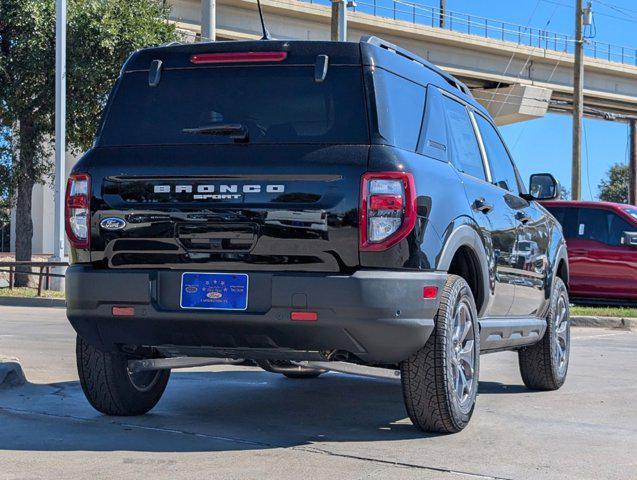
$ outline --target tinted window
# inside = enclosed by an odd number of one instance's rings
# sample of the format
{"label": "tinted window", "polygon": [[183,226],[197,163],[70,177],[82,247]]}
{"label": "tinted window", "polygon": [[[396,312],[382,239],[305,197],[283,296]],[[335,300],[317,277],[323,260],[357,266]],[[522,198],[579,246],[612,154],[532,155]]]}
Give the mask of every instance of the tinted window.
{"label": "tinted window", "polygon": [[564,238],[568,239],[577,237],[578,213],[578,208],[552,207],[547,207],[547,209],[556,219],[560,223],[562,227]]}
{"label": "tinted window", "polygon": [[453,163],[459,170],[480,179],[486,180],[485,172],[479,147],[475,133],[466,108],[461,104],[445,96],[443,100],[445,107],[448,137],[448,145]]}
{"label": "tinted window", "polygon": [[317,143],[340,144],[345,143],[364,144],[369,142],[363,83],[360,67],[331,67],[324,82],[318,83],[314,81],[314,67],[291,67],[269,66],[252,67],[224,67],[165,70],[157,87],[148,87],[148,72],[131,72],[125,74],[116,92],[99,141],[100,146],[152,144],[232,143],[228,136],[186,133],[182,129],[231,123],[241,123],[248,129],[250,143]]}
{"label": "tinted window", "polygon": [[630,215],[636,220],[637,220],[637,208],[625,208],[624,211]]}
{"label": "tinted window", "polygon": [[381,136],[390,144],[399,148],[415,151],[421,128],[424,110],[426,91],[424,87],[382,69],[377,69],[374,74],[374,84],[376,95],[376,105],[379,121],[379,128]]}
{"label": "tinted window", "polygon": [[616,246],[621,245],[621,240],[622,236],[625,231],[634,231],[635,227],[619,216],[611,211],[599,209],[580,209],[578,228],[578,238],[598,241],[607,244]]}
{"label": "tinted window", "polygon": [[475,117],[481,134],[491,171],[493,183],[502,188],[518,194],[519,190],[515,169],[506,149],[496,130],[483,116],[475,114]]}
{"label": "tinted window", "polygon": [[621,245],[621,242],[624,232],[632,232],[637,231],[636,227],[618,215],[614,213],[609,212],[608,223],[609,221],[609,243],[612,245]]}

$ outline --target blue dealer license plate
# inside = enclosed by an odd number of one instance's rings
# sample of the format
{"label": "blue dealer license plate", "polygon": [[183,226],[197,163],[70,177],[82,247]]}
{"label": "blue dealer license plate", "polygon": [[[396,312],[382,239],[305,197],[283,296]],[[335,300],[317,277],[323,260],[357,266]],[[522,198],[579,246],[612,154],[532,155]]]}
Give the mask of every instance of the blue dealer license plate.
{"label": "blue dealer license plate", "polygon": [[244,274],[198,273],[188,272],[182,274],[180,308],[199,309],[240,310],[247,310],[248,288],[248,275]]}

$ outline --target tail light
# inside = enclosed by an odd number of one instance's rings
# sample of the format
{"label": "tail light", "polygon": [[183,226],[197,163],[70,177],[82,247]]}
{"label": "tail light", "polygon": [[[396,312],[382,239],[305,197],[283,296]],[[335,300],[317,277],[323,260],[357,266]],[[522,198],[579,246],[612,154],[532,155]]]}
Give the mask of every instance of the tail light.
{"label": "tail light", "polygon": [[69,177],[67,184],[65,203],[65,224],[67,236],[71,245],[76,248],[89,248],[90,234],[90,176],[87,174],[74,174]]}
{"label": "tail light", "polygon": [[409,173],[401,172],[367,172],[362,178],[360,207],[359,212],[359,227],[360,251],[380,251],[385,250],[396,244],[404,238],[413,230],[416,220],[416,194],[413,176]]}

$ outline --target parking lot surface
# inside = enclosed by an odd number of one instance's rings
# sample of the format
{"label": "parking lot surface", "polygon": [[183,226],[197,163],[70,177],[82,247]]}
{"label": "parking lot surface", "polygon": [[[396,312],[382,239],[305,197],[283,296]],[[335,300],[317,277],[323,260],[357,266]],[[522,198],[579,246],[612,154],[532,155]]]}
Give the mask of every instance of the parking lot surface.
{"label": "parking lot surface", "polygon": [[0,389],[0,479],[65,478],[167,479],[186,478],[242,479],[447,479],[480,478],[515,479],[637,479],[637,377],[634,364],[637,351],[637,334],[625,330],[573,329],[570,374],[564,387],[556,392],[530,392],[522,385],[514,352],[483,355],[479,398],[471,425],[456,435],[426,435],[416,431],[406,417],[399,382],[356,377],[331,373],[314,380],[292,380],[254,368],[224,366],[175,371],[160,405],[145,417],[105,417],[92,410],[84,398],[77,379],[74,360],[74,334],[61,309],[45,308],[0,307],[0,355],[19,357],[29,382],[24,387]]}

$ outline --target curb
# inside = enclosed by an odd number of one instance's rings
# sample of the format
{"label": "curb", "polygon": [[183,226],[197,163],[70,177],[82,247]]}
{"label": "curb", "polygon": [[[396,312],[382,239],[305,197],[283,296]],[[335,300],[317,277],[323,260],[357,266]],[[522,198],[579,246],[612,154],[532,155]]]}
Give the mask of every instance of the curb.
{"label": "curb", "polygon": [[66,306],[66,299],[33,297],[4,297],[0,296],[0,306],[34,307],[42,307],[65,308]]}
{"label": "curb", "polygon": [[586,327],[601,328],[616,329],[633,330],[637,329],[637,318],[600,317],[596,316],[571,316],[571,325],[577,327]]}
{"label": "curb", "polygon": [[23,385],[26,383],[26,378],[18,359],[12,358],[0,357],[0,389],[7,387],[15,387]]}

